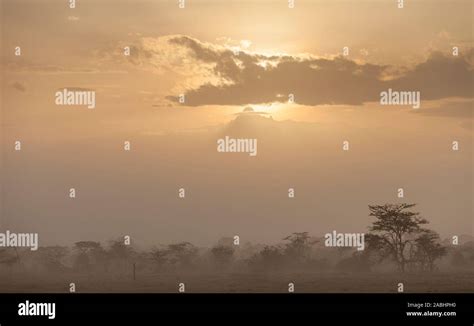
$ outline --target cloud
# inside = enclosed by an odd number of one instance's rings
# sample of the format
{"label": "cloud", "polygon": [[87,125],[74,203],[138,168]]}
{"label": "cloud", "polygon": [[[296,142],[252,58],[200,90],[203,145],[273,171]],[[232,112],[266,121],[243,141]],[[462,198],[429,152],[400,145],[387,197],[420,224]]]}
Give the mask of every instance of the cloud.
{"label": "cloud", "polygon": [[262,66],[257,63],[254,57],[243,58],[243,67],[238,66],[233,60],[221,61],[216,65],[215,70],[218,75],[231,81],[229,84],[219,85],[206,84],[186,92],[186,104],[191,106],[208,104],[235,105],[267,103],[288,101],[289,95],[293,94],[296,103],[306,105],[333,104],[361,104],[367,101],[373,100],[378,93],[380,82],[379,77],[384,68],[371,65],[360,65],[342,58],[337,58],[333,60],[323,59],[303,60],[293,57],[279,59],[275,65]]}
{"label": "cloud", "polygon": [[[212,72],[219,81],[218,83],[205,82],[196,87],[185,89],[186,106],[215,105],[244,105],[287,101],[289,94],[294,94],[296,103],[306,105],[333,105],[337,104],[348,105],[360,105],[366,102],[379,101],[381,91],[391,88],[397,90],[420,91],[422,100],[431,100],[452,97],[471,98],[473,75],[472,62],[473,50],[457,57],[434,52],[424,61],[395,75],[390,75],[398,68],[368,63],[359,63],[340,56],[332,58],[318,58],[313,56],[283,55],[270,56],[242,51],[237,52],[225,47],[203,42],[187,36],[176,36],[168,39],[168,43],[188,50],[188,55],[198,62],[211,65]],[[169,100],[178,102],[178,96],[168,96]]]}
{"label": "cloud", "polygon": [[50,64],[36,63],[24,61],[10,61],[6,60],[5,67],[6,72],[19,73],[29,73],[52,74],[67,74],[78,73],[82,74],[89,73],[97,73],[101,72],[100,70],[92,67],[79,67],[56,65]]}
{"label": "cloud", "polygon": [[392,88],[420,91],[422,100],[432,100],[450,97],[454,97],[473,98],[473,87],[474,77],[472,64],[474,57],[474,48],[466,53],[466,55],[457,57],[450,55],[445,55],[440,52],[433,52],[426,61],[415,66],[412,70],[407,72],[404,76],[392,81]]}
{"label": "cloud", "polygon": [[442,104],[438,107],[430,108],[422,108],[418,110],[410,111],[417,114],[421,114],[429,116],[440,117],[465,118],[473,118],[474,110],[474,101],[450,101]]}
{"label": "cloud", "polygon": [[[474,50],[463,50],[458,57],[433,51],[424,61],[408,67],[391,66],[355,61],[342,56],[328,57],[319,57],[309,54],[300,54],[296,55],[280,54],[269,55],[250,51],[246,47],[250,42],[237,43],[222,39],[216,43],[204,42],[185,35],[168,35],[160,37],[138,37],[135,41],[112,44],[97,53],[99,58],[99,66],[111,69],[136,69],[154,73],[175,80],[175,85],[163,99],[169,103],[183,105],[178,103],[180,94],[185,94],[185,106],[223,105],[242,105],[265,104],[288,101],[289,95],[293,93],[295,103],[308,106],[325,105],[361,105],[368,102],[379,102],[381,92],[390,88],[401,91],[421,91],[421,101],[454,97],[472,98]],[[124,56],[123,51],[124,46],[130,46],[130,56]]]}

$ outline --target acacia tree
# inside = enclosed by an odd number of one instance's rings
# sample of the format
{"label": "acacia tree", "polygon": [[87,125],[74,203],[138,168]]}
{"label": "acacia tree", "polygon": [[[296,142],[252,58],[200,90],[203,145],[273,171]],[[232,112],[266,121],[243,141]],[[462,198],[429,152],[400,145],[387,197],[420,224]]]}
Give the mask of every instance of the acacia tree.
{"label": "acacia tree", "polygon": [[179,242],[181,243],[172,244],[168,245],[168,250],[171,257],[171,261],[176,264],[177,263],[181,267],[188,267],[192,265],[194,261],[197,256],[198,250],[194,245],[188,242]]}
{"label": "acacia tree", "polygon": [[63,264],[63,259],[68,255],[69,251],[69,247],[59,246],[48,246],[46,247],[40,247],[38,251],[39,256],[44,266],[49,270],[54,271],[58,271],[66,267]]}
{"label": "acacia tree", "polygon": [[234,248],[229,246],[221,245],[217,245],[212,248],[210,252],[211,252],[213,259],[218,266],[223,267],[231,263],[233,258],[234,252]]}
{"label": "acacia tree", "polygon": [[137,255],[135,251],[132,246],[124,243],[123,239],[118,239],[109,241],[109,245],[108,250],[104,251],[104,261],[106,270],[108,271],[109,264],[116,269],[118,267],[122,270],[127,271],[129,268],[135,261]]}
{"label": "acacia tree", "polygon": [[278,246],[270,246],[266,245],[261,251],[253,255],[248,261],[249,265],[253,268],[267,270],[274,270],[282,267],[284,263],[284,254],[282,248]]}
{"label": "acacia tree", "polygon": [[384,258],[388,256],[392,257],[398,265],[400,271],[404,272],[407,264],[410,260],[410,252],[415,244],[416,235],[423,231],[422,225],[429,223],[417,213],[409,210],[417,204],[409,204],[403,203],[400,204],[369,205],[370,215],[377,218],[369,228],[371,232],[366,239],[368,241],[369,247],[378,249],[381,254]]}
{"label": "acacia tree", "polygon": [[434,267],[434,262],[441,257],[447,253],[446,247],[442,246],[440,242],[440,238],[438,234],[434,231],[430,230],[423,230],[419,236],[415,240],[416,246],[415,253],[414,257],[417,262],[419,262],[422,270],[427,270],[433,271]]}
{"label": "acacia tree", "polygon": [[167,265],[171,267],[187,268],[193,265],[198,253],[198,248],[192,244],[188,242],[179,242],[181,243],[172,244],[160,249],[156,249],[152,251],[152,256],[154,260],[158,263],[159,268],[163,268]]}
{"label": "acacia tree", "polygon": [[74,267],[78,269],[87,269],[91,267],[91,265],[95,265],[104,258],[104,250],[99,242],[89,241],[79,241],[74,244],[74,249],[78,254],[74,263]]}
{"label": "acacia tree", "polygon": [[166,248],[156,248],[151,252],[151,256],[153,260],[157,263],[157,267],[160,269],[164,269],[168,262],[168,252]]}
{"label": "acacia tree", "polygon": [[282,239],[290,242],[285,245],[284,253],[289,260],[294,262],[301,263],[305,262],[309,257],[311,250],[312,246],[318,241],[312,240],[308,233],[309,232],[294,232],[294,233]]}

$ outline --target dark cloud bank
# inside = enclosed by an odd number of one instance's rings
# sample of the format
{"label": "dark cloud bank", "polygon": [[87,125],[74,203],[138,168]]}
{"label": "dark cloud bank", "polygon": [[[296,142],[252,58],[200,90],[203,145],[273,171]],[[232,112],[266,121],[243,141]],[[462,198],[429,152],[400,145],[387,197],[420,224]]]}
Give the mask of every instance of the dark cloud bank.
{"label": "dark cloud bank", "polygon": [[[281,55],[283,56],[267,56],[242,52],[236,53],[228,49],[215,47],[186,36],[177,36],[169,40],[170,44],[185,47],[196,60],[213,66],[213,73],[225,82],[218,85],[207,83],[186,91],[186,106],[213,105],[239,105],[278,102],[287,102],[289,94],[294,94],[296,103],[304,105],[322,105],[326,104],[357,105],[372,101],[379,101],[381,92],[389,88],[402,91],[420,91],[422,100],[433,100],[451,97],[472,98],[474,49],[455,57],[437,52],[431,53],[427,60],[401,73],[390,76],[393,67],[366,63],[362,64],[352,61],[341,56],[332,59]],[[168,99],[178,102],[178,98],[170,95]]]}

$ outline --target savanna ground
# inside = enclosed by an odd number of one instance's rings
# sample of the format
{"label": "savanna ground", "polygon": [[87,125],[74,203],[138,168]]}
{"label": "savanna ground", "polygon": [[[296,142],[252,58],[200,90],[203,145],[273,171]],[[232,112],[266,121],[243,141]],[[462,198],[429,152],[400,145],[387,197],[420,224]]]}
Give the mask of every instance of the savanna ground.
{"label": "savanna ground", "polygon": [[41,293],[56,293],[69,292],[69,284],[73,282],[76,286],[76,292],[83,293],[178,293],[178,283],[185,283],[187,293],[286,293],[290,282],[295,284],[295,293],[390,293],[397,292],[398,283],[404,283],[404,292],[413,293],[474,292],[474,273],[470,271],[451,272],[414,273],[378,272],[365,273],[299,272],[225,273],[206,273],[198,274],[189,272],[154,274],[150,273],[141,275],[137,273],[135,281],[132,275],[110,276],[103,275],[68,273],[57,275],[13,273],[2,273],[0,280],[0,292]]}

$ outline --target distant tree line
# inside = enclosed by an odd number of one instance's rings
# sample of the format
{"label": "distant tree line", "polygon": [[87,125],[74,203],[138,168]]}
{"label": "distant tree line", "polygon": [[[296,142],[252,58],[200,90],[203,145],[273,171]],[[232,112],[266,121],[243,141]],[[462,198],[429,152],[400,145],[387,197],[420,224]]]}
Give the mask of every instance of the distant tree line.
{"label": "distant tree line", "polygon": [[267,272],[295,270],[302,271],[342,271],[365,272],[376,269],[382,265],[394,268],[400,272],[411,271],[433,271],[437,269],[437,262],[449,255],[448,265],[452,268],[474,268],[474,240],[461,245],[454,246],[442,241],[436,232],[427,228],[428,221],[412,210],[415,204],[385,204],[383,205],[369,205],[369,215],[375,219],[365,235],[366,249],[358,252],[355,248],[336,248],[326,247],[322,238],[311,237],[307,232],[295,232],[283,238],[281,243],[274,245],[257,245],[246,243],[235,247],[232,238],[223,238],[211,248],[199,248],[188,242],[182,242],[156,247],[150,250],[139,250],[131,245],[126,245],[122,239],[110,241],[106,246],[94,241],[78,241],[72,247],[56,246],[40,247],[37,252],[7,248],[0,248],[0,270],[7,270],[17,266],[52,272],[105,273],[120,273],[130,275],[132,265],[134,276],[136,267],[137,272],[163,273],[182,271],[198,271],[203,270],[223,272],[228,271]]}

